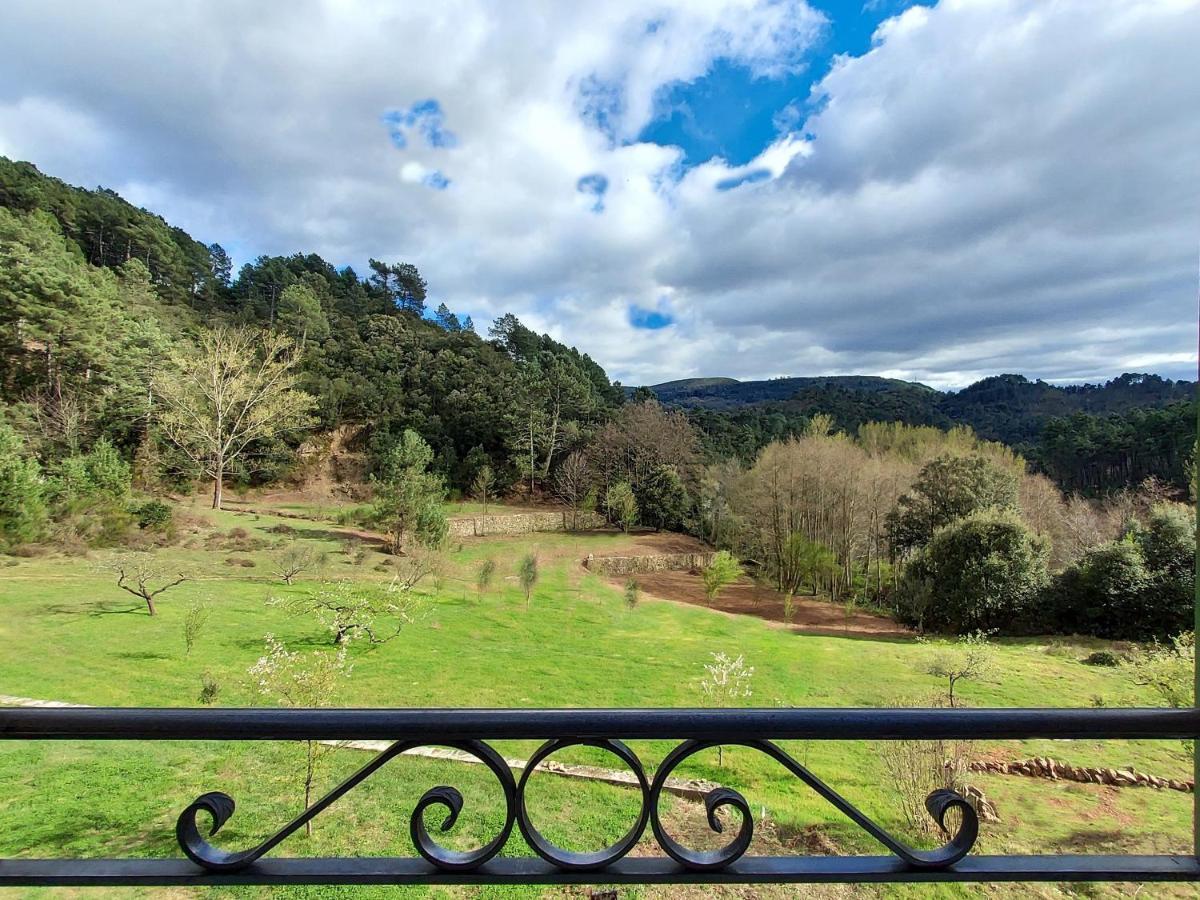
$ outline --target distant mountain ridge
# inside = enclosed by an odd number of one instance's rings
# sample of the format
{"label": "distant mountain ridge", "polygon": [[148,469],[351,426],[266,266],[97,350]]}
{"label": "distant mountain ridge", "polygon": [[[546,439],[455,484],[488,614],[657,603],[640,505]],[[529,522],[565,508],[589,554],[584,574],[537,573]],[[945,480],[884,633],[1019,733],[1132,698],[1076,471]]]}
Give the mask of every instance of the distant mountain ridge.
{"label": "distant mountain ridge", "polygon": [[1036,440],[1046,421],[1079,413],[1102,415],[1140,409],[1156,409],[1196,398],[1196,382],[1166,379],[1147,373],[1126,373],[1105,383],[1061,386],[1015,374],[993,375],[956,392],[943,392],[921,383],[874,376],[816,376],[747,381],[725,378],[680,379],[648,387],[662,403],[684,409],[729,412],[750,407],[804,414],[825,413],[833,416],[839,427],[852,430],[863,422],[897,420],[917,424],[950,427],[957,424],[970,425],[982,437],[1018,446]]}

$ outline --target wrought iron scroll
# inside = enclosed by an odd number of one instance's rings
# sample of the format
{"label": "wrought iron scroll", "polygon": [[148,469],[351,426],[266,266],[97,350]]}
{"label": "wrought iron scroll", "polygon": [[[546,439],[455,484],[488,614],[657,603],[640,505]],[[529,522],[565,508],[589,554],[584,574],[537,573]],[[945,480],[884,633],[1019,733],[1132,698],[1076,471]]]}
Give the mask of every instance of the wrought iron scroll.
{"label": "wrought iron scroll", "polygon": [[[436,742],[472,755],[491,771],[502,788],[505,806],[505,824],[488,843],[472,851],[452,851],[433,840],[425,816],[438,806],[447,812],[438,829],[446,833],[454,827],[465,803],[460,792],[452,786],[436,786],[423,794],[410,816],[410,839],[422,858],[443,872],[467,872],[481,868],[504,848],[516,824],[529,847],[554,867],[565,872],[600,872],[627,856],[640,841],[648,822],[661,849],[682,868],[696,873],[725,871],[743,857],[752,843],[754,828],[751,806],[742,794],[730,788],[716,788],[705,795],[706,820],[715,834],[725,831],[717,812],[725,807],[735,810],[740,820],[733,838],[719,849],[703,851],[687,847],[670,836],[663,824],[659,808],[669,777],[688,757],[723,744],[743,746],[770,756],[894,855],[900,863],[914,870],[934,871],[947,869],[966,857],[977,839],[979,822],[974,808],[953,790],[936,790],[926,799],[927,810],[949,839],[934,850],[917,850],[898,840],[774,743],[764,740],[724,741],[686,740],[668,753],[650,781],[638,756],[626,744],[613,738],[550,739],[534,753],[517,783],[504,758],[487,744],[477,740]],[[525,797],[532,772],[552,754],[572,746],[592,746],[613,754],[633,773],[640,796],[638,815],[629,830],[611,846],[592,852],[575,852],[554,845],[536,829]],[[228,794],[215,791],[202,794],[180,814],[176,827],[177,840],[187,857],[203,869],[216,873],[242,872],[407,749],[427,745],[419,741],[401,741],[393,744],[266,840],[245,851],[226,851],[215,846],[200,832],[199,815],[205,812],[211,820],[208,837],[215,835],[234,813],[235,802]],[[946,819],[951,810],[958,810],[958,823],[951,834]]]}

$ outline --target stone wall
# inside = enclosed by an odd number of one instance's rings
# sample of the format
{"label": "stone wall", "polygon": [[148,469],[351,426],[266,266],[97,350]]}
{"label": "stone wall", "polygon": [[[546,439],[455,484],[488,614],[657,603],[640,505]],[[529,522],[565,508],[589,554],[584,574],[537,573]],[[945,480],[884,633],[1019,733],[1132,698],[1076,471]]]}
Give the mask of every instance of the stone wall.
{"label": "stone wall", "polygon": [[1072,765],[1046,757],[1036,757],[1029,759],[1005,762],[999,761],[979,761],[971,763],[970,770],[992,774],[1016,775],[1099,784],[1120,787],[1143,786],[1187,792],[1194,792],[1195,781],[1162,778],[1126,768],[1120,769],[1080,766]]}
{"label": "stone wall", "polygon": [[586,561],[587,568],[599,574],[609,576],[621,576],[666,571],[689,571],[703,569],[710,564],[714,554],[710,552],[692,552],[638,556],[611,556],[605,557],[589,556]]}
{"label": "stone wall", "polygon": [[603,517],[593,512],[580,512],[575,515],[575,529],[568,528],[572,521],[572,515],[568,510],[451,518],[449,522],[449,535],[457,537],[525,534],[532,532],[563,532],[569,530],[585,531],[602,527],[606,524]]}

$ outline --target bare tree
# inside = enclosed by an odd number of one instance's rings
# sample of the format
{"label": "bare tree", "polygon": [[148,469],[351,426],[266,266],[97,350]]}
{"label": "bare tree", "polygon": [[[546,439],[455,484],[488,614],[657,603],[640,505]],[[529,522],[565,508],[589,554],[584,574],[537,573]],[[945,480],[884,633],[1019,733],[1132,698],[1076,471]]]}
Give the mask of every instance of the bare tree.
{"label": "bare tree", "polygon": [[63,389],[60,375],[56,373],[50,384],[33,393],[26,399],[44,444],[63,448],[68,456],[80,452],[91,416],[91,410],[84,396]]}
{"label": "bare tree", "polygon": [[557,470],[553,485],[553,495],[569,509],[569,528],[573,531],[578,530],[580,512],[588,507],[590,501],[593,505],[595,497],[592,477],[586,457],[582,452],[576,451],[570,453]]}
{"label": "bare tree", "polygon": [[294,540],[274,554],[272,572],[287,585],[291,585],[297,577],[308,571],[322,568],[327,558],[327,553],[305,542]]}
{"label": "bare tree", "polygon": [[251,330],[220,327],[204,333],[195,352],[175,350],[154,384],[166,410],[159,419],[163,434],[183,451],[213,482],[212,508],[221,508],[224,475],[231,464],[244,456],[251,443],[271,438],[287,430],[307,425],[315,399],[295,387],[298,358],[289,339],[277,333],[257,333]]}
{"label": "bare tree", "polygon": [[[155,598],[164,592],[188,580],[188,576],[180,572],[174,580],[165,581],[169,576],[157,563],[153,555],[145,553],[132,553],[119,555],[107,563],[103,567],[117,576],[116,586],[146,602],[148,614],[152,616],[156,614]],[[159,582],[158,587],[154,586],[154,582]]]}

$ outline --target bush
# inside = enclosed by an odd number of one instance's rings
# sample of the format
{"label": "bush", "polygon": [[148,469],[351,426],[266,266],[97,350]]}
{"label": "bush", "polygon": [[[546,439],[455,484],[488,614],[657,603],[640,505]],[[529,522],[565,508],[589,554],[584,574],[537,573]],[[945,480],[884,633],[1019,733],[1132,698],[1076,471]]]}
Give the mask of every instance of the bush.
{"label": "bush", "polygon": [[158,500],[150,500],[143,503],[135,505],[132,511],[139,528],[145,530],[164,531],[168,529],[173,521],[173,511],[170,505]]}
{"label": "bush", "polygon": [[900,616],[922,627],[959,634],[981,631],[1001,631],[1011,633],[1036,625],[1035,603],[1047,580],[1047,548],[1042,538],[1033,535],[1014,513],[988,509],[938,529],[927,546],[918,552],[908,567],[897,595]]}
{"label": "bush", "polygon": [[1046,606],[1049,616],[1049,625],[1059,631],[1111,637],[1150,637],[1157,631],[1147,606],[1151,581],[1139,547],[1130,539],[1098,545],[1086,551],[1077,562],[1059,575],[1048,592]]}
{"label": "bush", "polygon": [[1194,517],[1189,509],[1176,504],[1162,504],[1154,508],[1145,524],[1135,523],[1122,540],[1093,547],[1056,579],[1046,599],[1054,615],[1053,624],[1058,630],[1083,632],[1103,637],[1142,640],[1168,638],[1192,626],[1194,617],[1196,531]]}
{"label": "bush", "polygon": [[1087,656],[1083,661],[1087,665],[1103,667],[1116,667],[1121,664],[1121,660],[1116,654],[1109,651],[1095,651]]}

